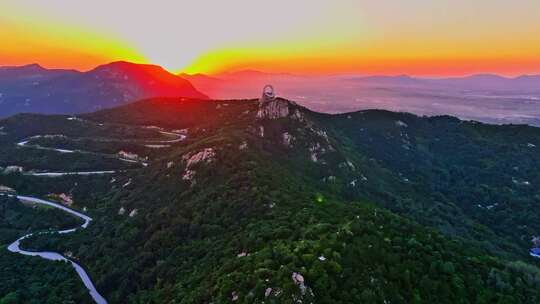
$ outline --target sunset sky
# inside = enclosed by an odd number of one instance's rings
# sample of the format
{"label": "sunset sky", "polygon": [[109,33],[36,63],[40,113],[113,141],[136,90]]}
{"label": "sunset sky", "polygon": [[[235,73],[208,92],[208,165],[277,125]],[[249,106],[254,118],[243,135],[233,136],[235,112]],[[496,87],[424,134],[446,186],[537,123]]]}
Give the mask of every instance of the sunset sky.
{"label": "sunset sky", "polygon": [[266,71],[312,74],[359,73],[368,74],[457,75],[488,72],[509,75],[540,73],[540,1],[536,0],[406,0],[275,0],[271,1],[241,0],[218,1],[214,0],[156,0],[152,1],[104,0],[83,1],[61,0],[0,0],[0,65],[19,65],[36,62],[46,67],[88,69],[100,64],[118,60],[158,64],[173,72],[215,73],[227,70],[254,69]]}

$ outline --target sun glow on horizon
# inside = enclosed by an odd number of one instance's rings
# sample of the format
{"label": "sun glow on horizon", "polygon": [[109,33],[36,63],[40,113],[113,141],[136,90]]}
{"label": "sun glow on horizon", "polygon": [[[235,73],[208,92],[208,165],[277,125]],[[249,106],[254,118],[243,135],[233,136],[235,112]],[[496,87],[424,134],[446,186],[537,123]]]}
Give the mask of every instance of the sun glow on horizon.
{"label": "sun glow on horizon", "polygon": [[431,75],[444,75],[489,72],[511,75],[540,72],[540,2],[531,0],[519,0],[513,3],[501,0],[481,0],[473,2],[464,0],[448,0],[427,3],[423,0],[399,1],[340,0],[331,2],[302,0],[294,1],[276,0],[271,3],[249,0],[214,1],[208,0],[195,0],[141,2],[96,0],[91,2],[60,0],[41,1],[29,0],[5,0],[0,5],[0,40],[9,41],[0,48],[0,65],[13,65],[37,62],[47,67],[89,69],[97,65],[118,60],[157,64],[173,72],[202,73],[212,74],[230,70],[255,69],[268,71],[313,74],[359,73]]}

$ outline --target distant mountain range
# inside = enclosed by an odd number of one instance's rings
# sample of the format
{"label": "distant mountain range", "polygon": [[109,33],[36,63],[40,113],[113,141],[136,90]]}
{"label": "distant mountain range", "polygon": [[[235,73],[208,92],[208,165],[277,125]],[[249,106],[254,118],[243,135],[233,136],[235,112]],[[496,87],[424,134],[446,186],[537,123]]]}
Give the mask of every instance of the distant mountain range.
{"label": "distant mountain range", "polygon": [[386,86],[402,86],[421,87],[442,88],[464,90],[524,91],[529,92],[540,92],[540,75],[524,75],[512,78],[491,74],[477,74],[469,76],[444,78],[428,78],[414,77],[407,75],[398,75],[394,76],[376,75],[365,76],[351,75],[319,76],[310,76],[281,73],[266,73],[258,71],[247,70],[237,72],[223,73],[215,75],[193,74],[195,75],[184,74],[180,74],[180,76],[192,82],[198,88],[204,91],[212,91],[226,85],[238,85],[242,83],[252,84],[257,83],[260,85],[266,81],[288,81],[293,83],[301,81],[334,81],[338,80],[342,81],[367,85]]}
{"label": "distant mountain range", "polygon": [[352,77],[348,80],[360,81],[358,82],[398,85],[429,86],[438,86],[442,87],[466,90],[489,90],[504,91],[515,90],[540,91],[540,75],[525,75],[513,78],[510,78],[492,74],[478,74],[464,77],[442,78],[417,78],[406,75],[394,76],[378,76],[356,77]]}
{"label": "distant mountain range", "polygon": [[370,109],[412,112],[419,115],[453,115],[463,119],[502,124],[526,124],[540,126],[540,75],[521,76],[514,78],[508,78],[496,75],[475,75],[464,77],[433,79],[413,77],[407,75],[389,76],[369,76],[349,75],[315,76],[264,73],[251,70],[207,76],[201,74],[181,76],[190,81],[196,88],[217,99],[244,98],[251,98],[260,94],[260,89],[266,84],[273,84],[278,96],[294,100],[314,111],[329,113],[342,113]]}
{"label": "distant mountain range", "polygon": [[21,112],[67,114],[93,111],[118,106],[138,99],[154,97],[181,97],[207,99],[206,95],[195,89],[189,81],[168,72],[159,66],[136,64],[125,62],[115,62],[99,66],[87,72],[81,72],[73,70],[47,69],[35,64],[16,67],[0,67],[0,117],[4,117]]}
{"label": "distant mountain range", "polygon": [[274,85],[278,96],[294,100],[312,110],[329,113],[341,113],[369,109],[381,109],[411,112],[420,115],[453,115],[463,119],[502,124],[506,123],[540,125],[540,75],[527,75],[511,78],[488,74],[449,78],[422,78],[405,75],[389,76],[335,75],[325,76],[272,73],[250,70],[222,73],[213,75],[197,74],[171,74],[158,66],[137,64],[125,62],[116,62],[100,66],[88,72],[81,72],[73,70],[46,69],[36,64],[18,67],[0,67],[0,118],[23,112],[68,114],[95,111],[122,105],[135,100],[157,97],[173,97],[226,99],[251,98],[259,96],[261,88],[268,83]]}

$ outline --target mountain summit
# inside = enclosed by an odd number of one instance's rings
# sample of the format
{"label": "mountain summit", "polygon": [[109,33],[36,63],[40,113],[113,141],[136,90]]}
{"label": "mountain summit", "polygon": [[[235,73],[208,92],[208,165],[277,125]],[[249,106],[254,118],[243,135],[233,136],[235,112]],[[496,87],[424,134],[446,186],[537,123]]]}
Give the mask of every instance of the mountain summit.
{"label": "mountain summit", "polygon": [[203,99],[209,98],[194,88],[188,80],[170,73],[158,66],[153,65],[137,64],[122,61],[99,66],[92,70],[85,72],[69,70],[46,69],[36,64],[18,67],[8,67],[0,68],[0,117],[22,112],[45,113],[57,113],[55,114],[90,112],[105,108],[110,108],[140,99],[154,97],[181,97]]}

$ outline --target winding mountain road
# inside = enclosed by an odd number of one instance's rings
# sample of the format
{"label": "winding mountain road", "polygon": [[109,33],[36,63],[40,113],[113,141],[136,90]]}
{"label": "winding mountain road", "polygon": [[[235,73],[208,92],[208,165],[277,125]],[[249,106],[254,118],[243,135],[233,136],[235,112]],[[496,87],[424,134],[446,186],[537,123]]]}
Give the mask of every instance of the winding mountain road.
{"label": "winding mountain road", "polygon": [[[48,147],[46,147],[36,144],[29,144],[32,139],[40,138],[47,135],[35,135],[15,144],[19,147],[24,148],[31,148],[40,150],[53,151],[61,153],[76,153],[96,155],[111,158],[115,158],[121,161],[133,163],[137,163],[145,167],[146,167],[150,164],[146,161],[130,159],[122,157],[117,154],[110,154],[79,150],[72,150]],[[159,133],[165,135],[173,137],[171,140],[159,140],[143,141],[144,146],[151,148],[161,148],[168,147],[172,144],[183,141],[188,137],[184,134],[160,130]],[[55,177],[67,175],[91,175],[112,174],[117,172],[110,170],[106,171],[94,171],[72,172],[48,172],[40,173],[31,172],[25,173],[28,175],[50,177]],[[119,142],[134,142],[133,140],[117,139],[108,139],[104,141]],[[61,136],[66,137],[63,135],[56,135]]]}
{"label": "winding mountain road", "polygon": [[31,233],[24,235],[9,245],[7,249],[11,252],[29,256],[38,256],[45,259],[53,261],[63,261],[71,263],[85,286],[88,290],[90,295],[95,302],[99,304],[106,304],[107,302],[103,296],[97,291],[92,281],[86,271],[79,264],[72,260],[65,257],[59,253],[44,251],[43,252],[27,251],[20,247],[20,242],[35,235],[51,234],[55,233],[60,234],[65,234],[74,232],[81,228],[85,229],[93,219],[88,216],[79,212],[56,203],[33,197],[18,195],[9,195],[9,196],[18,198],[21,202],[29,202],[31,203],[45,205],[59,209],[82,219],[84,222],[81,226],[65,230],[55,231],[50,231]]}
{"label": "winding mountain road", "polygon": [[[69,208],[57,203],[33,197],[27,196],[8,194],[8,196],[17,198],[22,202],[27,202],[36,204],[45,205],[56,208],[80,218],[85,222],[80,226],[69,229],[56,231],[46,231],[30,233],[19,238],[9,245],[7,249],[11,252],[29,256],[37,256],[47,260],[56,261],[62,261],[70,263],[76,271],[94,301],[99,304],[107,304],[106,300],[96,289],[92,281],[87,273],[81,265],[57,252],[42,251],[42,252],[24,250],[20,246],[21,241],[35,235],[54,234],[63,234],[72,233],[80,229],[85,229],[92,220],[89,216]],[[106,154],[87,151],[60,149],[31,144],[29,143],[32,138],[42,137],[37,135],[17,143],[17,146],[24,148],[30,148],[53,151],[61,153],[76,153],[99,154],[108,157],[114,157],[123,161],[136,162],[146,167],[148,163],[136,160],[127,159],[113,155]],[[144,141],[150,148],[167,147],[172,144],[186,140],[186,135],[168,131],[158,130],[161,134],[173,137],[171,140],[164,140]],[[25,174],[36,176],[53,177],[68,175],[92,175],[113,174],[117,171],[95,171],[73,172],[39,172],[41,173],[30,172]],[[120,139],[119,141],[130,141]]]}

